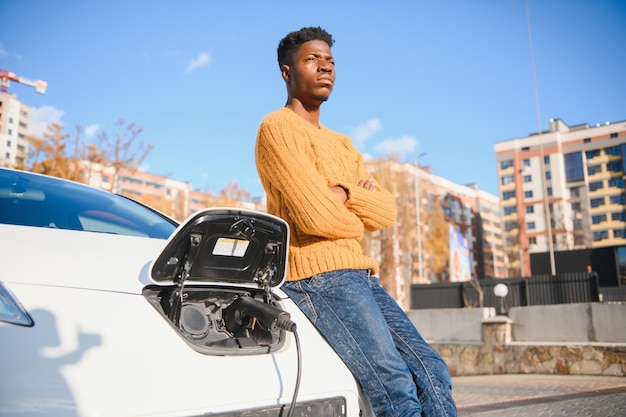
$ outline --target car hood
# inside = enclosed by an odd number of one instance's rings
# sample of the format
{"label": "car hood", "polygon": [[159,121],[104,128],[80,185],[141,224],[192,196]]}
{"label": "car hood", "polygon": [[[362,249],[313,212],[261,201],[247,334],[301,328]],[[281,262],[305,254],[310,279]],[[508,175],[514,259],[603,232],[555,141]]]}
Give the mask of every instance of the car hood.
{"label": "car hood", "polygon": [[166,244],[166,240],[110,234],[49,228],[0,224],[0,251],[2,258],[0,265],[0,282],[69,287],[140,294],[143,287],[151,283],[149,276],[149,266]]}
{"label": "car hood", "polygon": [[151,268],[151,279],[158,284],[183,284],[187,285],[208,284],[233,285],[239,287],[274,288],[279,287],[285,279],[289,231],[286,221],[264,212],[243,209],[227,208],[210,208],[198,212],[189,217],[171,236],[162,252],[155,260]]}

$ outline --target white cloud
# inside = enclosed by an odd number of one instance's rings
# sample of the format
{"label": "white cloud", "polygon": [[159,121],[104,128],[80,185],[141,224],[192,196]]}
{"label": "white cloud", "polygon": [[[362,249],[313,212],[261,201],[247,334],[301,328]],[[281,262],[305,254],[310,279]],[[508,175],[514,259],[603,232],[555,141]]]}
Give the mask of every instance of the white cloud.
{"label": "white cloud", "polygon": [[63,125],[62,118],[65,112],[50,106],[43,106],[38,108],[32,108],[30,113],[29,134],[38,137],[42,137],[44,132],[47,132],[47,128],[49,124],[54,123],[61,125]]}
{"label": "white cloud", "polygon": [[388,156],[392,155],[394,156],[401,157],[411,152],[417,147],[418,141],[416,138],[406,135],[396,139],[388,139],[378,143],[375,147],[376,152],[381,155]]}
{"label": "white cloud", "polygon": [[382,125],[379,119],[370,119],[370,120],[353,128],[350,135],[354,142],[358,144],[362,143],[371,137],[382,129]]}
{"label": "white cloud", "polygon": [[91,124],[84,129],[85,135],[88,137],[93,137],[100,128],[100,125],[98,124]]}
{"label": "white cloud", "polygon": [[209,65],[211,60],[210,55],[206,52],[201,52],[197,58],[195,59],[190,60],[185,71],[185,73],[189,73],[196,70],[196,69]]}

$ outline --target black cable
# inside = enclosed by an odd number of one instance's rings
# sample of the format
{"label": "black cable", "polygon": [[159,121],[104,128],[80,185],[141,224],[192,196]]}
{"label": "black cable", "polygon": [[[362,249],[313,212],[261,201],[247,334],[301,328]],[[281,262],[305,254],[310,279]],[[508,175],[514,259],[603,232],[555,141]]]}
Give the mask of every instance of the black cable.
{"label": "black cable", "polygon": [[296,403],[300,384],[302,363],[300,342],[298,334],[294,325],[293,332],[294,336],[296,345],[297,355],[297,375],[295,387],[293,396],[289,411],[287,417],[292,417],[296,407]]}

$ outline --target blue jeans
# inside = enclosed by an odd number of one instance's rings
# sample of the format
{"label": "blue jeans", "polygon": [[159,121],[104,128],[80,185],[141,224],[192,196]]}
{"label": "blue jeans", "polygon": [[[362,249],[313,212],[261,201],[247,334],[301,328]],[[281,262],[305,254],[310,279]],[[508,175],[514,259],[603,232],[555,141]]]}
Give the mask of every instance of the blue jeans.
{"label": "blue jeans", "polygon": [[281,288],[299,307],[323,335],[341,358],[361,385],[370,402],[377,417],[389,416],[398,417],[418,416],[449,417],[458,415],[451,391],[451,378],[446,364],[421,336],[406,314],[389,294],[380,286],[378,278],[370,276],[367,270],[346,270],[329,271],[300,281],[285,282]]}

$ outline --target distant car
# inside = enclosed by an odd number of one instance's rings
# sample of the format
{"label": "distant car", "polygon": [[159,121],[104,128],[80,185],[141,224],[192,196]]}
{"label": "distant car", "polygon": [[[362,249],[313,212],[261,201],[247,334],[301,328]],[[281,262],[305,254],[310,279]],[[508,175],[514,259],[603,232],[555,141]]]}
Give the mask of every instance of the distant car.
{"label": "distant car", "polygon": [[71,181],[0,167],[0,416],[242,416],[346,416],[373,415],[348,369],[292,301],[279,289],[285,277],[289,230],[285,221],[266,213],[232,208],[212,208],[196,213],[180,225],[168,217],[124,197]]}

